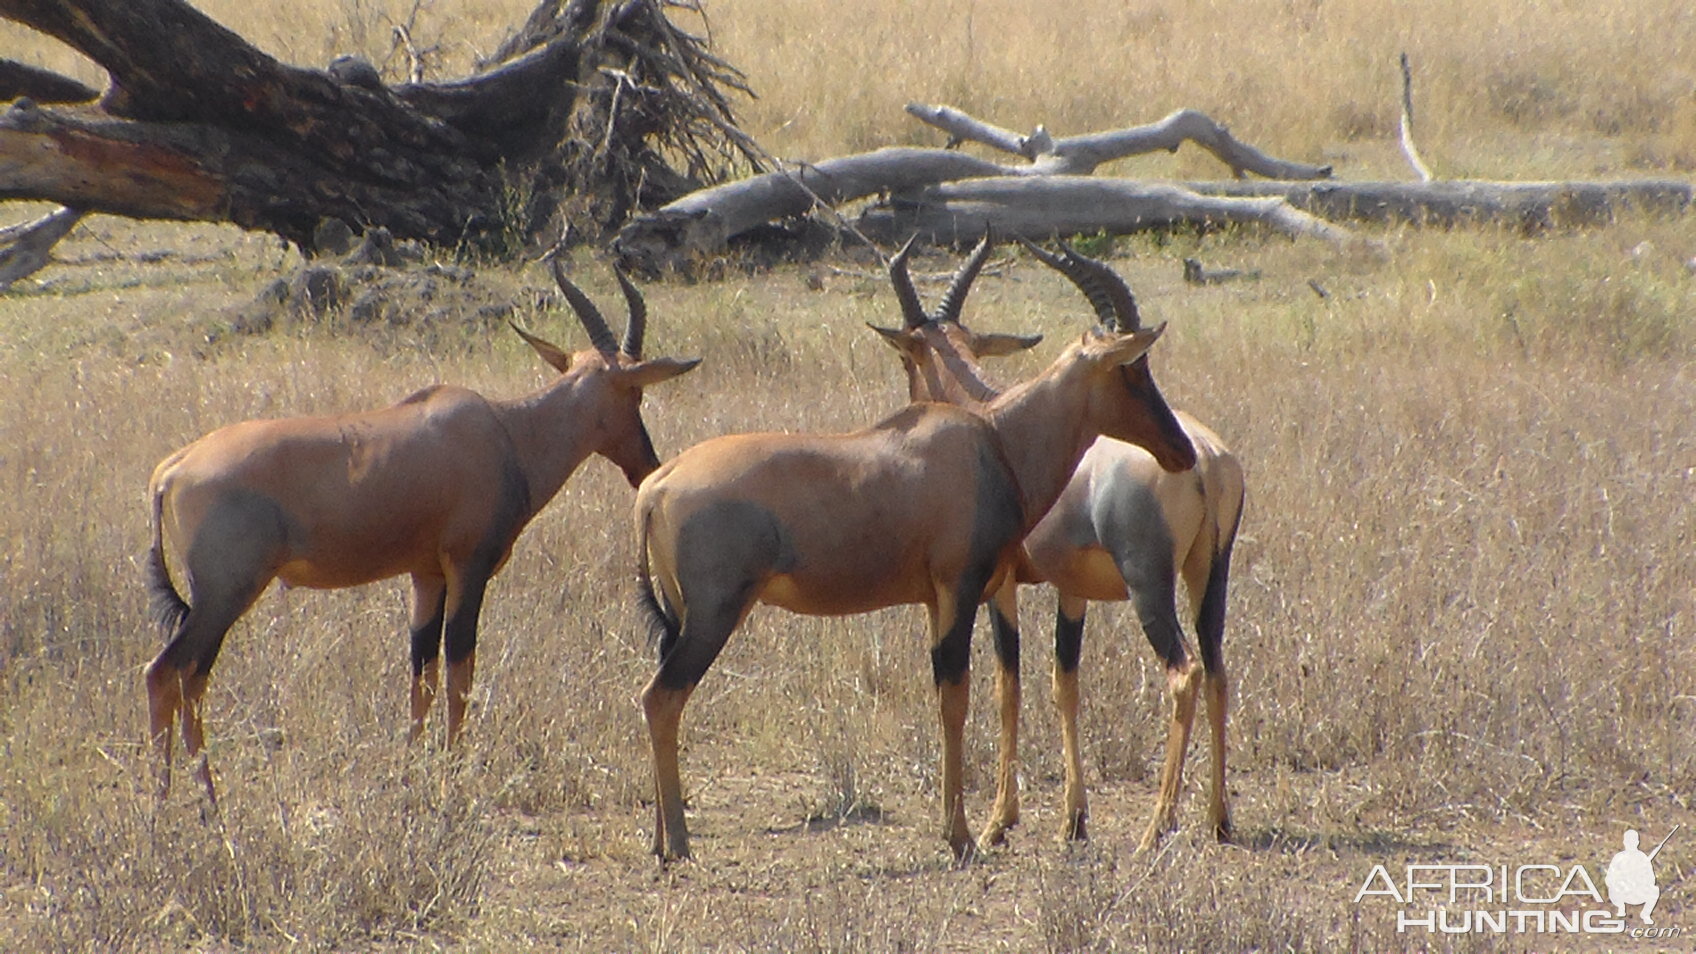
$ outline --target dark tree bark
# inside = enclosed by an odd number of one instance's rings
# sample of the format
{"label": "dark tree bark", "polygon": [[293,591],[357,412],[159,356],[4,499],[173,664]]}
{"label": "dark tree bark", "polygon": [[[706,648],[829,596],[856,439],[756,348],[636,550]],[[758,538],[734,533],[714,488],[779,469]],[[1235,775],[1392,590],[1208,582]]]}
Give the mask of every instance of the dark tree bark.
{"label": "dark tree bark", "polygon": [[0,103],[22,98],[49,103],[70,103],[91,101],[99,95],[98,91],[74,79],[43,69],[9,60],[0,59]]}
{"label": "dark tree bark", "polygon": [[[180,0],[0,0],[0,14],[65,42],[106,69],[111,82],[96,105],[48,109],[19,99],[0,118],[0,197],[51,200],[79,210],[148,218],[224,221],[277,234],[311,251],[313,232],[323,219],[341,219],[359,232],[382,225],[398,238],[490,246],[560,230],[559,214],[570,215],[579,234],[597,238],[635,208],[662,204],[701,184],[704,169],[616,168],[620,162],[658,162],[653,115],[666,116],[673,100],[710,88],[721,130],[735,128],[718,84],[739,84],[740,76],[667,20],[662,0],[545,0],[531,19],[535,41],[488,70],[459,81],[385,86],[368,65],[338,61],[325,71],[282,64]],[[697,155],[733,156],[735,146],[692,128]],[[597,190],[596,201],[565,205],[587,187]]]}

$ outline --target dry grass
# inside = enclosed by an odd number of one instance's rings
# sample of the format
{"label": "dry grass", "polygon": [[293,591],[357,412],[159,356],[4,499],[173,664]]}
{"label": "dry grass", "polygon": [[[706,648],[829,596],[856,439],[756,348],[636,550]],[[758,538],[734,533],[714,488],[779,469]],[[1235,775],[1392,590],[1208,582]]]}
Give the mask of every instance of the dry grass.
{"label": "dry grass", "polygon": [[[1162,732],[1161,680],[1126,608],[1096,607],[1085,648],[1085,754],[1095,813],[1089,847],[1058,845],[1058,733],[1044,686],[1052,596],[1027,590],[1026,823],[1007,850],[955,871],[936,833],[934,712],[916,611],[817,621],[760,611],[737,635],[689,708],[684,752],[699,862],[662,871],[646,854],[650,781],[635,694],[653,665],[629,598],[628,489],[614,468],[591,461],[521,540],[486,609],[473,730],[459,753],[403,745],[406,656],[402,586],[269,594],[231,633],[210,694],[209,726],[225,811],[208,823],[189,784],[160,806],[148,793],[140,670],[156,649],[134,559],[145,545],[144,480],[159,456],[216,425],[241,418],[382,405],[434,380],[510,395],[540,383],[541,367],[515,337],[299,328],[205,344],[223,305],[246,299],[291,258],[261,236],[100,220],[74,234],[41,287],[0,303],[0,700],[0,950],[1056,951],[1586,949],[1562,938],[1397,935],[1392,908],[1351,901],[1373,863],[1601,863],[1624,829],[1696,825],[1696,551],[1696,299],[1689,222],[1633,220],[1581,234],[1388,233],[1389,260],[1357,260],[1248,233],[1121,240],[1111,252],[1152,316],[1173,322],[1154,359],[1168,398],[1216,426],[1247,462],[1251,496],[1237,555],[1226,646],[1237,684],[1232,783],[1240,846],[1211,845],[1186,797],[1180,830],[1153,858],[1134,857]],[[1405,45],[1428,71],[1429,157],[1488,175],[1659,173],[1691,168],[1691,22],[1681,7],[1642,0],[1604,15],[1561,4],[1522,27],[1511,4],[1458,4],[1441,35],[1358,4],[1110,5],[1090,32],[1042,22],[1017,4],[839,7],[739,3],[713,9],[721,43],[767,96],[749,110],[752,128],[778,153],[816,156],[902,139],[906,98],[949,101],[1000,122],[1073,131],[1151,118],[1178,104],[1204,107],[1268,148],[1306,158],[1340,150],[1387,169],[1393,52]],[[650,290],[652,350],[707,357],[701,370],[650,395],[648,419],[662,453],[729,430],[855,427],[896,406],[896,362],[862,323],[889,319],[893,303],[880,277],[786,272]],[[997,368],[1004,381],[1032,372],[1080,325],[1080,299],[1026,261],[980,282],[968,309],[980,328],[1047,333],[1038,354]],[[273,48],[315,63],[363,18],[404,17],[409,5],[319,4],[320,33],[227,20]],[[987,638],[979,637],[968,775],[973,819],[987,808],[993,741]],[[1688,826],[1660,858],[1663,922],[1693,931]],[[453,30],[446,7],[425,7],[423,32],[489,48],[524,2]],[[1200,290],[1180,282],[1178,257],[1261,269],[1261,281]],[[1499,107],[1477,84],[1518,75],[1532,106]],[[867,78],[854,102],[827,95],[845,63]],[[585,259],[578,269],[597,298],[616,300],[610,282]],[[181,253],[147,266],[105,256],[155,248]],[[1637,100],[1651,105],[1609,130],[1592,121]],[[528,316],[545,333],[576,339],[560,316]]]}

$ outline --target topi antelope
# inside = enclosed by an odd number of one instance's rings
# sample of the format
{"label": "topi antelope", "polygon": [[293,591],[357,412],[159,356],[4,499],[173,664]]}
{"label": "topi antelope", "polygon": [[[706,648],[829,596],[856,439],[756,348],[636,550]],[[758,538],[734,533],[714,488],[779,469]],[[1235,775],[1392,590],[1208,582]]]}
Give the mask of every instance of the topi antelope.
{"label": "topi antelope", "polygon": [[639,595],[659,638],[660,667],[641,695],[652,748],[657,793],[653,851],[665,860],[690,855],[678,761],[678,738],[683,708],[699,681],[756,602],[807,615],[847,615],[899,604],[923,604],[929,615],[932,673],[938,696],[942,744],[941,787],[945,837],[958,860],[975,851],[963,805],[961,736],[967,711],[970,639],[976,607],[1011,571],[1020,541],[1061,492],[1084,451],[1101,432],[1147,447],[1163,467],[1177,472],[1193,466],[1195,451],[1140,362],[1163,328],[1114,327],[1087,332],[1039,376],[993,400],[978,413],[940,403],[915,403],[868,429],[838,435],[748,434],[720,437],[694,446],[657,470],[639,488],[634,515],[639,544]]}
{"label": "topi antelope", "polygon": [[[585,294],[567,280],[557,259],[553,274],[589,336],[594,349],[572,354],[513,326],[560,377],[520,400],[495,401],[463,388],[433,385],[384,410],[327,417],[247,421],[214,431],[163,460],[150,480],[152,538],[146,568],[155,613],[170,639],[147,669],[151,738],[160,759],[160,797],[169,792],[173,720],[181,713],[183,742],[191,759],[204,748],[201,701],[226,632],[274,578],[296,587],[341,588],[411,574],[411,738],[417,739],[439,687],[439,659],[445,641],[448,739],[458,738],[472,682],[479,613],[489,579],[503,566],[519,533],[589,455],[598,453],[621,468],[633,487],[660,465],[639,412],[644,388],[691,370],[699,361],[641,357],[646,312],[640,292],[618,272],[630,313],[622,345]],[[167,538],[186,572],[188,600],[178,594],[167,568],[163,545]],[[214,805],[216,797],[207,760],[202,754],[196,771]]]}
{"label": "topi antelope", "polygon": [[[1059,594],[1052,681],[1061,720],[1065,767],[1065,836],[1085,838],[1086,803],[1078,741],[1078,669],[1088,600],[1132,600],[1147,638],[1165,665],[1173,707],[1155,812],[1139,846],[1147,850],[1174,822],[1184,760],[1203,670],[1206,676],[1213,759],[1209,820],[1217,838],[1228,839],[1230,827],[1225,781],[1227,684],[1222,645],[1229,563],[1245,493],[1242,466],[1212,431],[1181,411],[1175,413],[1196,449],[1197,464],[1191,472],[1168,473],[1141,447],[1105,436],[1093,442],[1055,504],[1025,538],[1016,581],[1053,583]],[[973,332],[960,322],[961,302],[990,248],[986,237],[959,272],[935,315],[924,313],[906,269],[906,248],[890,262],[890,275],[905,318],[902,330],[876,329],[901,352],[913,401],[937,400],[973,409],[985,409],[999,393],[982,378],[977,359],[1009,352],[1008,343],[1036,340]],[[1020,818],[1016,763],[1020,697],[1018,620],[1011,582],[993,601],[991,620],[999,664],[997,690],[1002,726],[996,802],[980,842],[996,845]],[[1104,265],[1066,249],[1058,257],[1026,243],[1038,257],[1065,274],[1087,294],[1103,322],[1135,320],[1135,303],[1120,279]],[[1185,579],[1199,643],[1201,665],[1198,669],[1184,638],[1174,601],[1178,574]]]}

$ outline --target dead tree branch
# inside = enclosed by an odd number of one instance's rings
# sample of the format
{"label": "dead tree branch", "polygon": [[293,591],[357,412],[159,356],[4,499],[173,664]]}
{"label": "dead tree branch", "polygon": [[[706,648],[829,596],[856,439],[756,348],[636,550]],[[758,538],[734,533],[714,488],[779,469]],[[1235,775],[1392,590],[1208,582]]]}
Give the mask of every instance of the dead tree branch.
{"label": "dead tree branch", "polygon": [[1031,160],[1034,174],[1087,174],[1108,161],[1160,151],[1174,152],[1187,140],[1206,150],[1226,165],[1236,179],[1249,173],[1275,179],[1305,180],[1330,178],[1332,167],[1277,159],[1234,138],[1226,127],[1194,109],[1181,109],[1156,122],[1127,129],[1053,139],[1040,124],[1029,137],[987,124],[949,106],[908,104],[907,113],[962,140],[975,141]]}

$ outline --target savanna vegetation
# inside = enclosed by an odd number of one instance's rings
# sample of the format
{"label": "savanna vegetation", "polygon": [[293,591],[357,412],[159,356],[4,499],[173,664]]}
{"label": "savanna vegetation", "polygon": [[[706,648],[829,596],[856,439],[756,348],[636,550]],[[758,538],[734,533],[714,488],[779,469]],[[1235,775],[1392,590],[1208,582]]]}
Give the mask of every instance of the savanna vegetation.
{"label": "savanna vegetation", "polygon": [[[1215,427],[1246,463],[1250,494],[1234,566],[1225,649],[1235,685],[1231,786],[1237,843],[1212,842],[1193,775],[1175,835],[1138,856],[1164,732],[1164,678],[1125,605],[1094,607],[1084,649],[1084,753],[1093,802],[1088,844],[1060,843],[1058,731],[1045,690],[1052,594],[1026,591],[1025,819],[1006,847],[958,869],[938,836],[935,708],[917,611],[818,620],[756,610],[691,701],[683,754],[697,860],[663,868],[648,854],[652,783],[637,694],[654,663],[631,593],[630,489],[616,468],[591,460],[522,537],[486,604],[472,720],[462,746],[407,745],[404,583],[335,592],[272,591],[230,632],[206,711],[221,814],[181,775],[168,801],[154,800],[141,671],[160,645],[141,584],[147,472],[173,448],[232,420],[382,406],[434,381],[515,396],[549,373],[501,323],[359,324],[342,315],[233,334],[229,314],[299,260],[272,238],[219,229],[90,219],[57,248],[58,261],[0,301],[0,950],[939,951],[1688,950],[1696,924],[1696,507],[1696,233],[1689,220],[1640,217],[1582,231],[1378,230],[1387,254],[1352,255],[1244,230],[1084,240],[1128,278],[1148,319],[1171,322],[1151,359],[1167,399]],[[1422,154],[1440,175],[1512,178],[1690,176],[1696,168],[1696,20],[1672,0],[1524,5],[1491,0],[1391,9],[1357,0],[1028,4],[733,0],[708,6],[714,43],[762,95],[743,106],[744,127],[777,156],[816,158],[925,136],[899,109],[910,99],[950,103],[1001,124],[1072,132],[1129,125],[1193,105],[1279,156],[1334,163],[1343,178],[1399,177],[1396,53],[1408,50],[1417,71]],[[814,265],[649,287],[648,353],[704,357],[697,371],[648,395],[645,414],[661,456],[727,431],[856,428],[899,406],[905,389],[896,357],[863,323],[897,320],[887,281],[869,259],[846,255]],[[1355,897],[1375,864],[1586,865],[1596,878],[1629,827],[1651,844],[1684,823],[1657,858],[1665,939],[1398,932],[1393,900]],[[399,72],[390,27],[405,22],[433,68],[454,76],[528,12],[527,1],[219,3],[201,7],[267,50],[307,65],[352,51]],[[980,330],[1044,333],[1045,343],[992,369],[1003,383],[1033,373],[1086,324],[1086,302],[1049,270],[1011,251],[977,283],[965,315]],[[993,793],[994,724],[988,632],[978,633],[968,745],[968,814],[978,824]],[[1207,177],[1212,159],[1188,151],[1125,162],[1124,175]],[[565,309],[525,305],[513,318],[561,344],[584,345]],[[99,81],[50,45],[8,29],[5,54]],[[1182,281],[1182,257],[1259,271],[1259,278],[1206,287]],[[478,266],[520,302],[550,282],[536,266]],[[580,250],[571,271],[610,314],[618,295],[604,266]],[[947,272],[955,256],[925,255],[915,271]]]}

